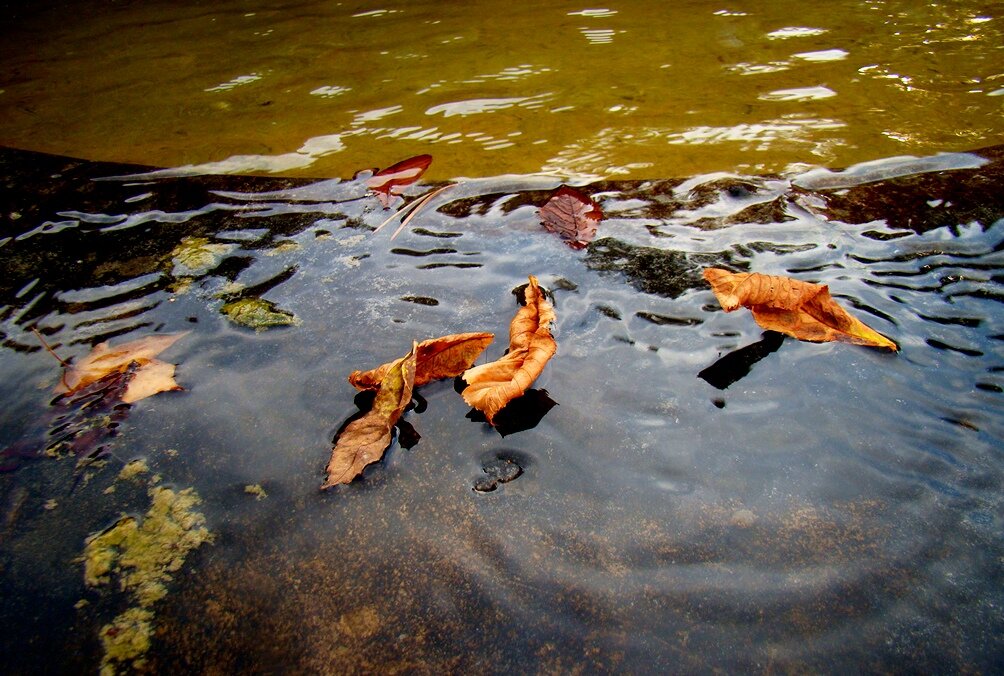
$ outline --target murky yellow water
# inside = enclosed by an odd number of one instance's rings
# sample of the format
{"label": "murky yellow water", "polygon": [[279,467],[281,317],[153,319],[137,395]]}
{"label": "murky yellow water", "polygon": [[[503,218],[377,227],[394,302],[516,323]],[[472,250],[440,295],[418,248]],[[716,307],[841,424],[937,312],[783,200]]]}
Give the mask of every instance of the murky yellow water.
{"label": "murky yellow water", "polygon": [[167,166],[203,165],[206,170],[341,176],[424,152],[436,157],[429,178],[540,172],[627,177],[676,176],[719,170],[776,171],[797,163],[839,166],[887,156],[970,149],[1004,141],[1004,22],[999,4],[967,0],[939,3],[899,0],[863,0],[817,3],[744,0],[663,3],[618,1],[596,7],[577,1],[506,3],[489,0],[448,3],[429,0],[229,2],[144,2],[10,10],[0,47],[0,144],[89,158]]}

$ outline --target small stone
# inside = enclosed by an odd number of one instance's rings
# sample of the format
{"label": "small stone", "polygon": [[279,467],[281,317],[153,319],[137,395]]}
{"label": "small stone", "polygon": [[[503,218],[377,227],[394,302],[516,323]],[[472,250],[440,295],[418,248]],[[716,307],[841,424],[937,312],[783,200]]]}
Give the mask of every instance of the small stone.
{"label": "small stone", "polygon": [[473,487],[476,492],[490,492],[495,490],[501,484],[514,480],[522,474],[523,470],[521,466],[513,460],[506,458],[497,458],[484,465],[482,469],[487,475],[476,480]]}

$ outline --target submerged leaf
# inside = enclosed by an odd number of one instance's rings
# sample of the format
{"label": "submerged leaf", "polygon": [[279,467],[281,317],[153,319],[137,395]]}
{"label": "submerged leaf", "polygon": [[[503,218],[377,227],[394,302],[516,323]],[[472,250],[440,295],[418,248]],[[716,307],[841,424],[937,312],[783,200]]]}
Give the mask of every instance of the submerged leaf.
{"label": "submerged leaf", "polygon": [[160,392],[181,389],[173,379],[174,365],[156,360],[156,356],[186,334],[180,333],[149,336],[128,342],[112,348],[105,342],[96,345],[89,354],[66,370],[60,383],[56,389],[56,393],[72,393],[113,373],[123,373],[135,363],[135,370],[122,397],[122,402],[131,403]]}
{"label": "submerged leaf", "polygon": [[549,231],[558,234],[572,249],[581,249],[594,239],[599,223],[603,216],[601,209],[589,196],[573,188],[564,185],[552,195],[544,206],[538,211],[543,227]]}
{"label": "submerged leaf", "polygon": [[895,343],[867,326],[847,312],[832,299],[827,286],[808,283],[781,276],[764,275],[757,273],[733,273],[717,268],[707,268],[703,273],[724,310],[729,313],[741,306],[750,309],[757,323],[763,328],[783,333],[801,340],[817,342],[839,341],[894,350],[898,349]]}
{"label": "submerged leaf", "polygon": [[123,402],[129,404],[161,392],[176,391],[184,389],[174,380],[175,364],[154,360],[136,370],[122,398]]}
{"label": "submerged leaf", "polygon": [[431,164],[433,158],[429,155],[425,154],[406,159],[382,170],[367,179],[366,184],[368,188],[378,193],[382,204],[386,207],[390,202],[390,196],[399,194],[402,188],[415,182],[421,177]]}
{"label": "submerged leaf", "polygon": [[362,417],[348,424],[339,436],[326,469],[327,478],[321,489],[349,483],[360,474],[367,465],[380,459],[391,441],[391,431],[411,400],[416,372],[417,344],[408,355],[392,363],[382,378],[370,411]]}
{"label": "submerged leaf", "polygon": [[511,401],[526,392],[543,370],[547,362],[556,351],[556,344],[550,332],[550,325],[556,318],[552,306],[545,298],[538,285],[537,279],[531,275],[525,293],[525,305],[518,310],[510,325],[510,341],[508,354],[498,360],[469,369],[463,375],[463,379],[468,385],[461,394],[466,402],[483,413],[490,424],[494,424],[494,416]]}
{"label": "submerged leaf", "polygon": [[[423,341],[416,346],[416,370],[414,386],[417,387],[439,379],[456,377],[469,368],[494,338],[494,334],[481,332],[448,335]],[[397,362],[390,362],[368,371],[355,371],[347,378],[353,386],[361,390],[378,388],[386,373]]]}

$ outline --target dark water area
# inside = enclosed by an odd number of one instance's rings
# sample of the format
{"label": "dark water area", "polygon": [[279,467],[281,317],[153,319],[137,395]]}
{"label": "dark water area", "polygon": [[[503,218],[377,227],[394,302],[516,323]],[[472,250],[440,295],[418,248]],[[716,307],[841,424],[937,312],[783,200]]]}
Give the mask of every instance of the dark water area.
{"label": "dark water area", "polygon": [[[84,538],[148,508],[150,484],[196,489],[213,540],[189,554],[150,609],[154,630],[140,670],[249,673],[786,671],[993,672],[1004,657],[1004,552],[1001,492],[1004,479],[1003,149],[999,146],[973,152],[888,160],[786,176],[710,174],[674,179],[594,182],[580,186],[606,214],[595,240],[578,252],[540,227],[536,211],[561,182],[550,177],[506,176],[465,181],[438,194],[393,240],[389,215],[363,181],[229,176],[172,177],[147,170],[4,149],[0,154],[0,375],[0,575],[2,647],[7,673],[92,671],[103,661],[99,631],[133,602],[125,591],[84,585]],[[450,381],[420,387],[421,403],[403,417],[421,437],[408,449],[398,441],[357,482],[324,493],[318,490],[334,433],[357,409],[346,375],[403,356],[414,340],[463,331],[494,331],[485,359],[501,356],[516,302],[511,291],[533,274],[554,297],[558,351],[534,386],[536,420],[505,435],[474,419]],[[79,358],[100,341],[187,331],[165,354],[185,391],[158,394],[102,420],[102,464],[39,454],[57,438],[79,439],[96,426],[86,412],[52,419],[60,368],[32,329],[63,359]],[[846,344],[801,342],[761,330],[747,311],[724,314],[700,272],[709,265],[828,284],[836,300],[901,347],[897,354]],[[257,331],[231,321],[223,307],[256,298],[291,322]],[[123,465],[140,458],[150,467],[141,480],[118,478]],[[408,189],[408,200],[431,189],[421,183]]]}

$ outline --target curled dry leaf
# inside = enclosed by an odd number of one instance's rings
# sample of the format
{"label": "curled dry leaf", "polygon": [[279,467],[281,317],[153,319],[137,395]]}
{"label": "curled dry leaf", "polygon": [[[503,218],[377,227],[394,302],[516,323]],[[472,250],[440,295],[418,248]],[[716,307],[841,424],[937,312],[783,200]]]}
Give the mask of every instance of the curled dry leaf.
{"label": "curled dry leaf", "polygon": [[[414,386],[418,387],[439,379],[456,377],[468,369],[494,338],[494,334],[481,332],[454,334],[426,340],[416,344],[416,369]],[[361,390],[377,389],[387,372],[396,362],[390,362],[368,371],[355,371],[347,378],[354,387]]]}
{"label": "curled dry leaf", "polygon": [[595,237],[599,223],[603,216],[601,209],[592,199],[580,191],[566,186],[561,186],[538,212],[543,227],[549,231],[558,234],[572,249],[582,249]]}
{"label": "curled dry leaf", "polygon": [[808,283],[781,276],[774,276],[755,273],[732,273],[718,268],[707,268],[703,273],[724,310],[729,313],[741,306],[750,309],[757,323],[763,328],[780,332],[802,340],[817,342],[838,341],[887,349],[895,351],[899,348],[894,342],[870,328],[848,313],[832,299],[827,286]]}
{"label": "curled dry leaf", "polygon": [[391,195],[400,194],[400,189],[417,181],[431,164],[433,157],[426,154],[409,158],[384,169],[376,173],[366,181],[367,188],[377,192],[382,204],[386,207],[389,206]]}
{"label": "curled dry leaf", "polygon": [[112,349],[106,341],[97,345],[89,353],[73,365],[66,368],[60,383],[56,389],[56,393],[72,393],[112,373],[125,372],[134,362],[137,367],[121,400],[126,403],[131,403],[160,392],[182,389],[174,379],[174,365],[154,359],[158,354],[172,345],[187,333],[148,336],[121,344]]}
{"label": "curled dry leaf", "polygon": [[498,360],[469,369],[463,375],[463,379],[468,385],[461,394],[466,402],[483,413],[490,424],[494,424],[493,417],[511,401],[526,392],[543,370],[547,362],[556,353],[556,343],[550,332],[550,325],[556,318],[552,306],[545,298],[538,285],[537,279],[531,275],[525,293],[525,305],[518,310],[510,325],[510,341],[508,354]]}
{"label": "curled dry leaf", "polygon": [[333,449],[326,471],[327,477],[321,488],[326,489],[336,485],[349,483],[360,474],[367,465],[380,459],[390,443],[392,429],[411,400],[416,372],[417,344],[408,355],[392,363],[384,374],[376,394],[371,410],[361,418],[348,424],[339,436]]}

